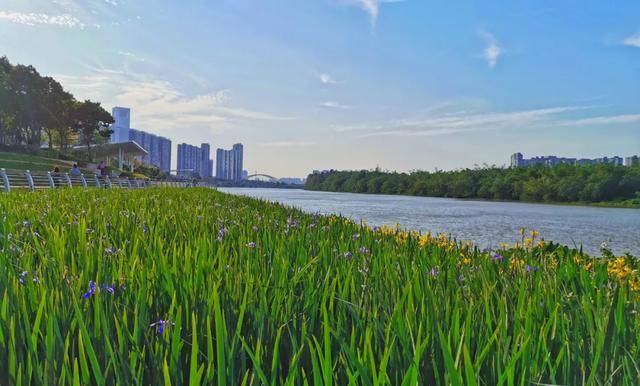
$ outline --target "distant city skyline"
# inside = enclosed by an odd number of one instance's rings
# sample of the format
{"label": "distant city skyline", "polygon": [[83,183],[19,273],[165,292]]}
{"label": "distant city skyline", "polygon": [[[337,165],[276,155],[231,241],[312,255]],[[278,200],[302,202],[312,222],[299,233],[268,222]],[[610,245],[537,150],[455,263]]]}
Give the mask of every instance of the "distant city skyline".
{"label": "distant city skyline", "polygon": [[89,99],[101,102],[106,109],[123,105],[132,108],[131,126],[173,140],[172,158],[175,166],[177,143],[209,143],[215,148],[227,148],[240,141],[248,148],[244,167],[279,177],[303,177],[315,169],[382,169],[403,171],[464,168],[483,163],[503,165],[515,148],[526,154],[575,154],[585,158],[598,158],[605,154],[633,155],[640,146],[640,2],[627,0],[611,3],[590,0],[505,2],[494,0],[472,3],[437,3],[414,0],[316,0],[286,4],[275,0],[206,2],[157,0],[4,0],[0,6],[0,55],[6,55],[14,63],[33,64],[43,75],[55,77],[80,100]]}

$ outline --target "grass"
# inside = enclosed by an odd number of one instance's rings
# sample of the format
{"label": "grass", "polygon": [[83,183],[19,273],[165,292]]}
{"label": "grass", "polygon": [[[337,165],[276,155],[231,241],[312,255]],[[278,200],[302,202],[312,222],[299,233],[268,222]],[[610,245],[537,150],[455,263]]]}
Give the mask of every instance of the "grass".
{"label": "grass", "polygon": [[5,152],[0,152],[0,168],[20,170],[43,171],[52,171],[57,165],[61,171],[65,171],[69,170],[73,163],[73,162],[49,158],[26,154],[11,153]]}
{"label": "grass", "polygon": [[591,258],[568,248],[538,241],[535,234],[523,234],[522,243],[489,253],[442,236],[434,237],[387,228],[375,229],[334,216],[323,217],[244,197],[231,196],[206,189],[166,189],[148,190],[72,190],[0,194],[0,349],[0,384],[97,385],[263,384],[268,385],[527,385],[536,384],[637,385],[640,380],[640,286],[637,261],[631,256]]}

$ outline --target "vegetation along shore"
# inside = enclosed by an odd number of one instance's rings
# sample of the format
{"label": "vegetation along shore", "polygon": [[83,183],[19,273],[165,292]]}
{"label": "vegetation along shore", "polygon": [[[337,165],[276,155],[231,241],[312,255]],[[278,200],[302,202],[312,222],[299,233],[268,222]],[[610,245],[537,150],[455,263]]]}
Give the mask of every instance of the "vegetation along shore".
{"label": "vegetation along shore", "polygon": [[444,236],[421,234],[397,228],[374,228],[339,217],[307,214],[288,207],[206,189],[166,189],[146,190],[78,190],[0,193],[0,346],[0,384],[116,385],[127,384],[415,385],[600,384],[636,385],[640,376],[640,282],[637,259],[604,252],[602,257],[593,258],[576,250],[540,240],[536,232],[523,231],[521,242],[488,252]]}
{"label": "vegetation along shore", "polygon": [[328,171],[312,174],[308,176],[305,188],[311,190],[380,194],[392,194],[470,199],[575,204],[631,208],[640,208],[640,166],[628,167],[608,164],[596,165],[560,165],[552,167],[542,166],[515,168],[490,167],[452,171],[438,171],[434,172],[418,171],[407,173],[372,171]]}

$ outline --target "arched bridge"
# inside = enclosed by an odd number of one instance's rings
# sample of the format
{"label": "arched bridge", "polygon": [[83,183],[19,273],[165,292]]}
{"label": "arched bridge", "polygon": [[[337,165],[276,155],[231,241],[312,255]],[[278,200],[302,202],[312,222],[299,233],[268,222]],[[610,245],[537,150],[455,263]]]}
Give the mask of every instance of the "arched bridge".
{"label": "arched bridge", "polygon": [[249,180],[256,180],[273,182],[277,182],[280,180],[279,179],[269,175],[260,173],[257,173],[247,176],[248,181]]}

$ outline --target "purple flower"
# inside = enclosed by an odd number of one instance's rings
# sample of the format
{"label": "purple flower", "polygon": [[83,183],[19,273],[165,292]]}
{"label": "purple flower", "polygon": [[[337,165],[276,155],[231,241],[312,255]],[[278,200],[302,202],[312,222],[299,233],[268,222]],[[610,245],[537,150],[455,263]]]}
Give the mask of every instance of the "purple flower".
{"label": "purple flower", "polygon": [[363,246],[359,248],[359,252],[362,254],[368,254],[370,252],[369,249]]}
{"label": "purple flower", "polygon": [[433,277],[437,277],[439,275],[439,271],[434,267],[430,270],[429,275]]}
{"label": "purple flower", "polygon": [[497,253],[494,253],[492,257],[494,261],[499,262],[501,262],[503,260],[503,256]]}
{"label": "purple flower", "polygon": [[114,286],[104,285],[101,288],[101,290],[105,291],[110,294],[113,295],[115,292],[115,288]]}
{"label": "purple flower", "polygon": [[28,274],[28,272],[26,271],[24,271],[18,275],[18,279],[20,284],[25,285],[26,285],[26,277]]}
{"label": "purple flower", "polygon": [[225,225],[222,225],[219,230],[218,233],[216,240],[216,241],[221,242],[226,234],[227,232],[227,231],[224,226]]}
{"label": "purple flower", "polygon": [[144,234],[148,234],[149,232],[149,228],[147,224],[145,224],[143,228],[143,232]]}
{"label": "purple flower", "polygon": [[344,253],[344,257],[349,259],[352,258],[352,253],[348,251]]}
{"label": "purple flower", "polygon": [[22,223],[22,225],[26,228],[27,228],[31,227],[31,223],[29,221],[25,220]]}
{"label": "purple flower", "polygon": [[95,294],[96,288],[96,283],[92,281],[90,281],[89,284],[89,291],[83,294],[81,298],[86,299]]}
{"label": "purple flower", "polygon": [[172,322],[168,320],[163,320],[161,319],[151,324],[150,323],[150,327],[156,327],[156,329],[157,333],[161,335],[164,331],[166,325],[173,325],[173,323]]}
{"label": "purple flower", "polygon": [[252,249],[256,247],[256,243],[254,242],[250,242],[246,244],[247,247]]}
{"label": "purple flower", "polygon": [[111,255],[115,253],[116,251],[114,247],[112,246],[104,250],[104,255]]}
{"label": "purple flower", "polygon": [[525,268],[526,273],[528,274],[532,272],[533,271],[534,273],[538,271],[539,268],[537,267],[531,267],[530,265],[526,265]]}
{"label": "purple flower", "polygon": [[256,232],[258,231],[258,227],[254,225],[252,228],[253,231]]}
{"label": "purple flower", "polygon": [[361,234],[357,233],[352,236],[352,240],[355,241],[361,236],[359,235]]}
{"label": "purple flower", "polygon": [[107,222],[106,226],[106,230],[109,231],[110,231],[111,227],[111,223],[109,222]]}

